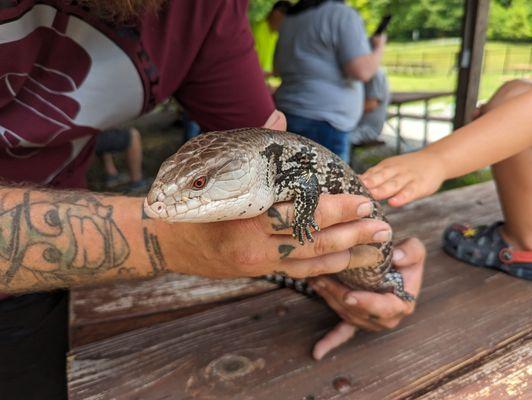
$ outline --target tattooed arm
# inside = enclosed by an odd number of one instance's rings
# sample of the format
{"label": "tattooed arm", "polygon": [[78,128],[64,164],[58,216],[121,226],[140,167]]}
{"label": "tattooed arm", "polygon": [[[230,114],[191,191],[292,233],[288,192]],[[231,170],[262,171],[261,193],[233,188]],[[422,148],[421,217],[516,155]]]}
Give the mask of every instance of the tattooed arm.
{"label": "tattooed arm", "polygon": [[290,204],[280,204],[256,218],[207,224],[170,224],[146,218],[142,212],[142,198],[97,195],[86,192],[55,191],[0,187],[0,293],[16,293],[90,284],[121,279],[148,277],[167,271],[216,277],[257,276],[279,271],[298,277],[337,272],[349,263],[348,248],[356,244],[371,242],[374,232],[390,229],[383,221],[357,220],[367,214],[367,207],[358,207],[368,201],[362,197],[348,195],[324,196],[317,211],[317,222],[325,229],[317,233],[314,245],[300,246],[291,236],[290,220],[293,210]]}
{"label": "tattooed arm", "polygon": [[168,268],[161,248],[160,235],[167,235],[168,227],[142,218],[142,199],[121,197],[97,196],[87,192],[54,191],[23,188],[0,187],[0,292],[19,292],[43,290],[80,284],[86,284],[122,278],[144,277],[153,275]]}

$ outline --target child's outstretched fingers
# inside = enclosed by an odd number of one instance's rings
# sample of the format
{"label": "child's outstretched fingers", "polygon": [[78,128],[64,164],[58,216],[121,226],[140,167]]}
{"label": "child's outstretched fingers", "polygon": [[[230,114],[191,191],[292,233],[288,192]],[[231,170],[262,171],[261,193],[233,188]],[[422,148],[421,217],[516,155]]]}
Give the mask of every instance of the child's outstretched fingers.
{"label": "child's outstretched fingers", "polygon": [[363,174],[360,177],[367,188],[370,189],[377,187],[381,185],[388,180],[393,177],[399,172],[394,168],[390,168],[380,163],[374,167],[370,168]]}
{"label": "child's outstretched fingers", "polygon": [[420,197],[419,195],[416,195],[416,186],[414,182],[410,181],[401,188],[398,192],[388,199],[389,204],[394,207],[399,207],[404,205]]}
{"label": "child's outstretched fingers", "polygon": [[412,177],[408,174],[397,174],[388,179],[378,186],[369,189],[372,195],[375,199],[380,200],[387,199],[393,196],[400,194],[404,190],[406,186],[412,182]]}
{"label": "child's outstretched fingers", "polygon": [[439,158],[434,156],[429,152],[423,150],[416,152],[393,157],[382,161],[374,167],[367,170],[361,177],[362,181],[366,185],[372,196],[379,200],[389,199],[389,204],[393,206],[402,206],[416,199],[432,194],[439,188],[445,177],[444,168]]}

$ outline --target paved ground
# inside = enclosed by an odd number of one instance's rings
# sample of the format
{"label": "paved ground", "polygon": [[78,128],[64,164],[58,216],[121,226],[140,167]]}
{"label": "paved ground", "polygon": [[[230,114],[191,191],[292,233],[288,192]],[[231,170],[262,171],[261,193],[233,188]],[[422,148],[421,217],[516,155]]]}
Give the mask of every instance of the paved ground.
{"label": "paved ground", "polygon": [[[404,118],[401,123],[401,132],[403,137],[415,148],[420,147],[423,139],[424,125],[424,121]],[[432,121],[428,123],[429,129],[428,138],[429,142],[436,141],[449,134],[452,130],[452,123]],[[396,119],[391,119],[385,125],[382,137],[390,146],[395,146],[396,140],[395,128],[397,123]],[[431,115],[439,116],[452,117],[454,113],[453,105],[448,105],[441,103],[435,103],[431,105]],[[423,105],[402,106],[401,111],[406,114],[414,114],[423,115]]]}

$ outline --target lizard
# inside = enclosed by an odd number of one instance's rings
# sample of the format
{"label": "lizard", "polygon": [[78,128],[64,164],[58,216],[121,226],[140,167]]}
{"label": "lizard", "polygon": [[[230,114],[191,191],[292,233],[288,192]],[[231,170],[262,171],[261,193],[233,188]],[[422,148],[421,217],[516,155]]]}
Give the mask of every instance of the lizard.
{"label": "lizard", "polygon": [[[228,131],[217,131],[202,134],[185,143],[176,153],[163,162],[144,202],[144,211],[150,218],[160,218],[168,222],[184,222],[201,223],[253,217],[269,210],[274,203],[293,200],[294,216],[291,225],[293,236],[302,245],[313,240],[313,231],[320,230],[313,216],[321,193],[337,194],[348,193],[366,196],[372,200],[373,210],[369,217],[386,221],[382,208],[378,202],[374,200],[357,175],[342,159],[324,147],[300,135],[261,128],[244,128]],[[404,301],[414,301],[415,297],[405,291],[402,275],[392,267],[392,242],[388,242],[351,247],[349,267],[335,275],[337,279],[351,288],[359,288],[380,292],[392,292]],[[296,280],[284,275],[268,275],[269,280],[294,286],[301,291],[306,291],[304,280]]]}

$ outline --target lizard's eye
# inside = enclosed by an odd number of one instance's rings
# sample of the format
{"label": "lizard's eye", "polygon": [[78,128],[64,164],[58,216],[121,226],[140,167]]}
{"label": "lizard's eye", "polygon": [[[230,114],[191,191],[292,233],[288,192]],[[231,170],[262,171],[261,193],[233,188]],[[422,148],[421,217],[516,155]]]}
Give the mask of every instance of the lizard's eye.
{"label": "lizard's eye", "polygon": [[195,179],[192,185],[194,189],[199,190],[205,187],[205,186],[207,182],[207,178],[206,176],[202,176],[196,179]]}

